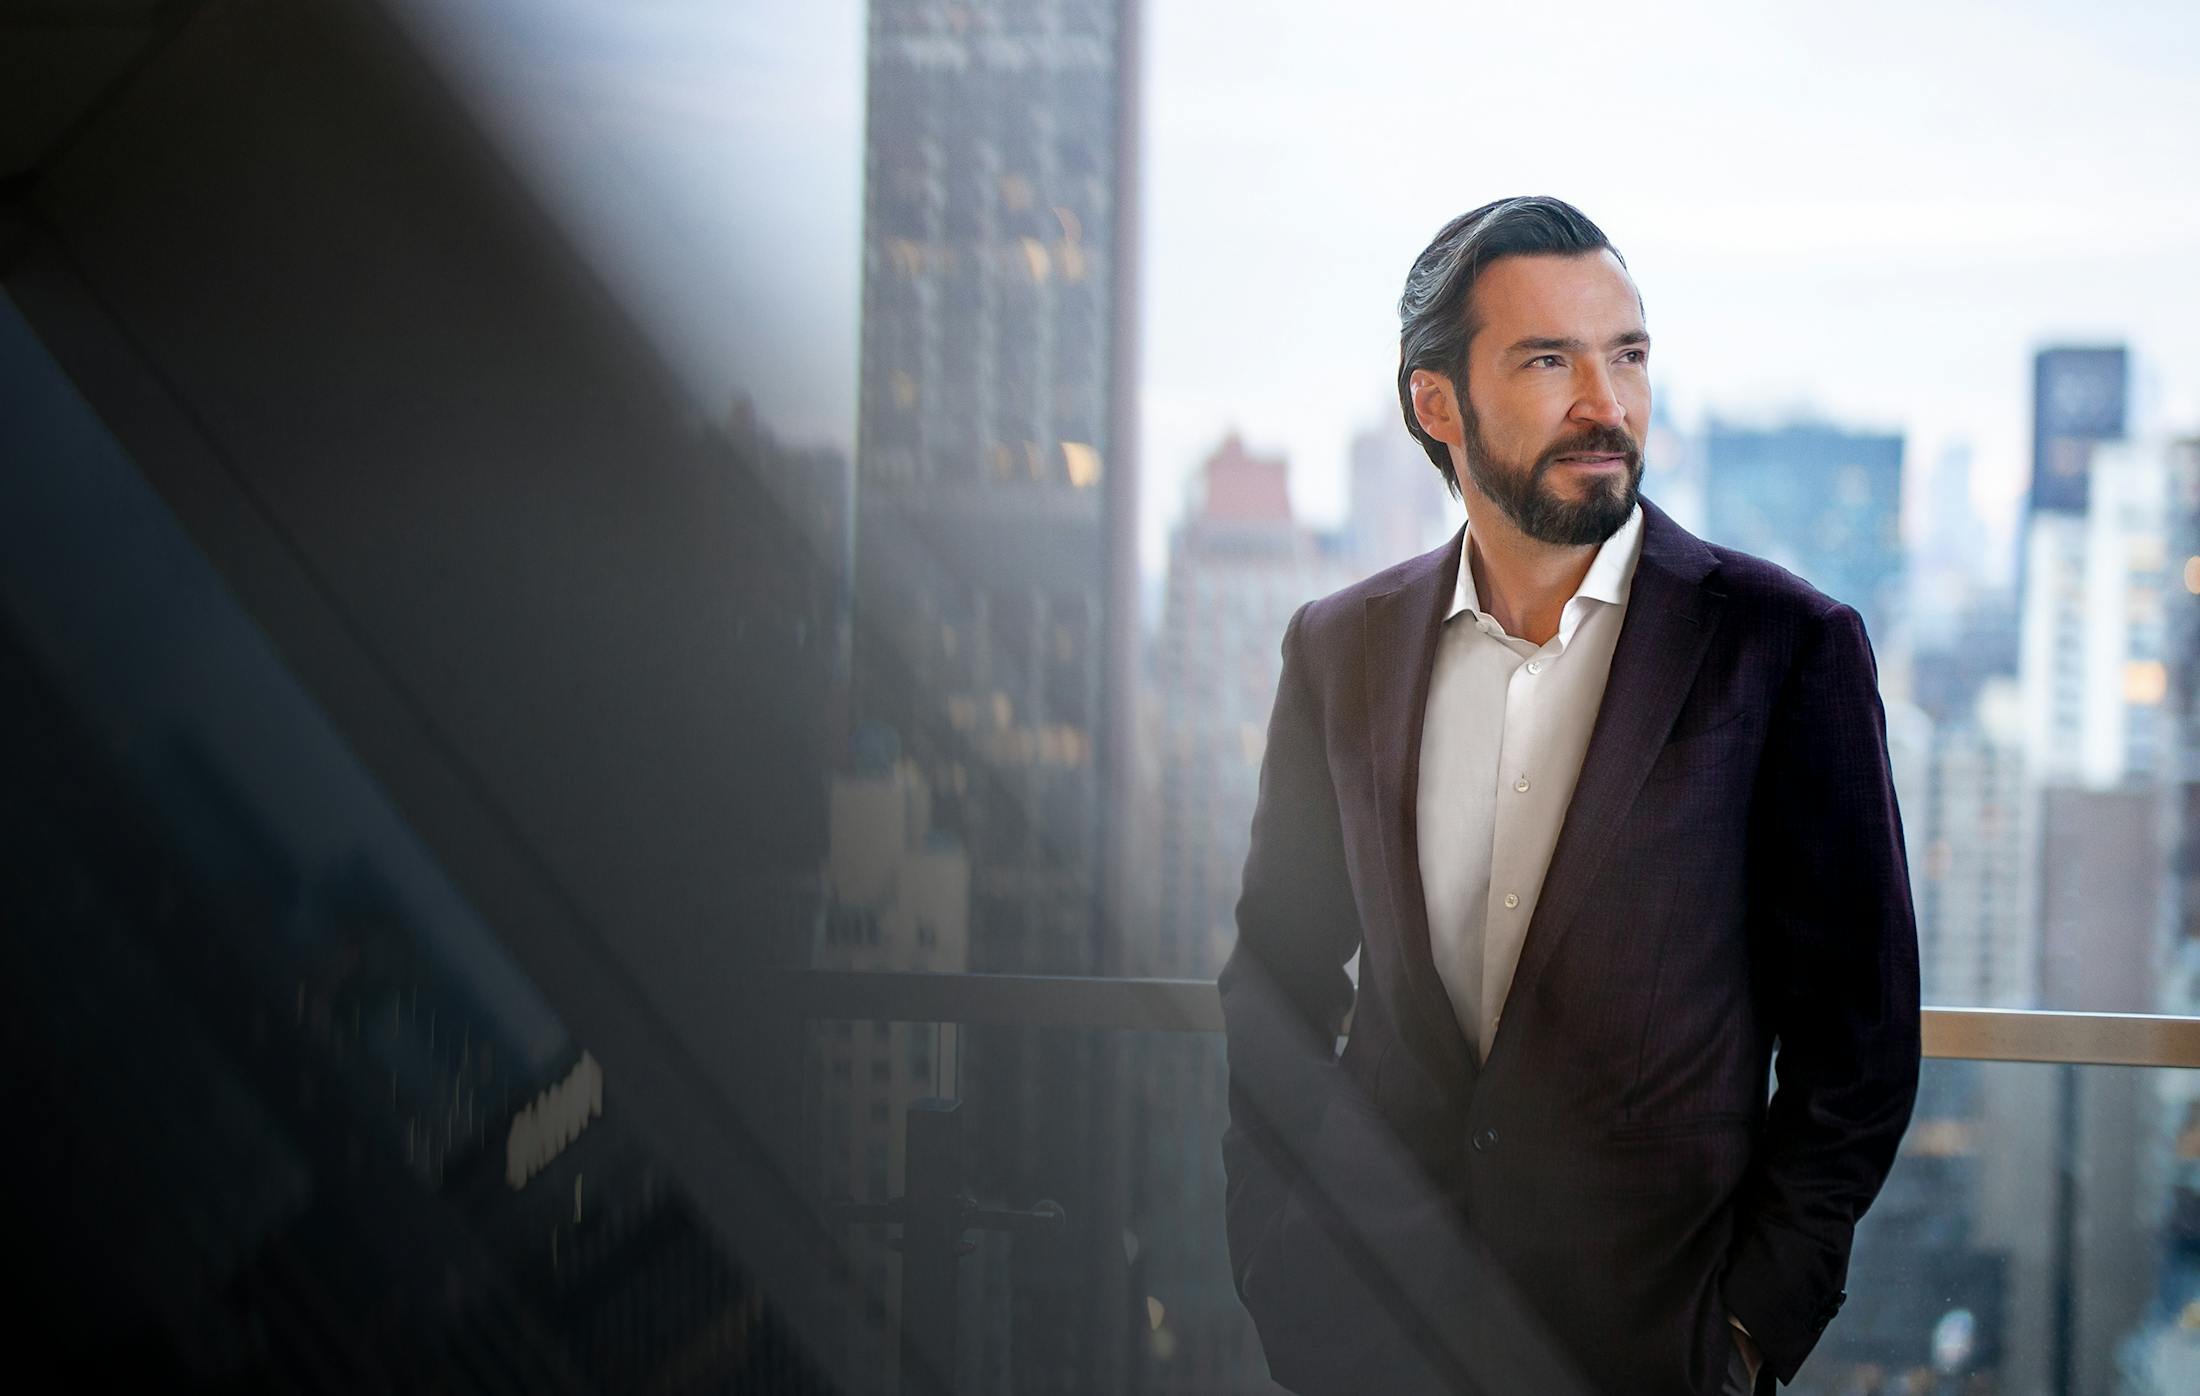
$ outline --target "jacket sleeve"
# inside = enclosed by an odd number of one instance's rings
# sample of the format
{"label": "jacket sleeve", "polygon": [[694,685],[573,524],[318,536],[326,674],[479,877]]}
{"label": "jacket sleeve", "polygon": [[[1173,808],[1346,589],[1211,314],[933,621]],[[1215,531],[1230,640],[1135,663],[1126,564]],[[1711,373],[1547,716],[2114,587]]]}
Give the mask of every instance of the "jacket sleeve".
{"label": "jacket sleeve", "polygon": [[1229,1123],[1223,1139],[1227,1227],[1233,1273],[1242,1297],[1253,1248],[1296,1183],[1336,1079],[1334,1044],[1354,991],[1343,967],[1359,946],[1360,936],[1320,720],[1303,653],[1303,606],[1285,632],[1281,675],[1267,736],[1237,919],[1238,941],[1218,979],[1227,1040]]}
{"label": "jacket sleeve", "polygon": [[1738,1206],[1736,1232],[1722,1286],[1729,1313],[1747,1329],[1780,1381],[1790,1381],[1841,1303],[1854,1227],[1879,1190],[1892,1164],[1916,1097],[1920,1050],[1917,944],[1907,866],[1871,652],[1859,615],[1840,604],[1808,620],[1773,716],[1756,796],[1748,884],[1751,949],[1759,995],[1777,1032],[1776,1084],[1757,1154]]}

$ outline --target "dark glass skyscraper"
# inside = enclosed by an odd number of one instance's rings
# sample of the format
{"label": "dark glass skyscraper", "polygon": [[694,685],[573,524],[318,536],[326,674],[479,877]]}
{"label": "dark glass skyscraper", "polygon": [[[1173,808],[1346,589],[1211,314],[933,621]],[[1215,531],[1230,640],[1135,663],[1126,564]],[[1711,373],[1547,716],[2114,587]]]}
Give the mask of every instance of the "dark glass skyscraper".
{"label": "dark glass skyscraper", "polygon": [[870,25],[858,482],[858,709],[899,729],[976,859],[975,967],[1085,973],[1110,967],[1100,921],[1108,796],[1122,755],[1115,728],[1127,666],[1135,562],[1130,280],[1133,92],[1130,6],[1109,0],[1029,0],[953,5],[874,0]]}
{"label": "dark glass skyscraper", "polygon": [[2085,348],[2059,347],[2038,351],[2034,367],[2031,509],[2084,514],[2088,502],[2091,453],[2097,443],[2125,436],[2128,387],[2128,354],[2123,346]]}
{"label": "dark glass skyscraper", "polygon": [[1904,442],[1902,435],[1854,432],[1830,425],[1799,423],[1768,429],[1739,428],[1713,422],[1705,435],[1706,533],[1711,540],[1778,562],[1861,613],[1875,644],[1884,644],[1903,557],[1899,523]]}
{"label": "dark glass skyscraper", "polygon": [[[892,728],[934,793],[933,823],[970,855],[970,969],[1083,974],[1120,972],[1123,940],[1110,919],[1125,781],[1135,592],[1134,311],[1136,0],[873,0],[869,16],[856,544],[855,715]],[[1018,1206],[1049,1196],[1068,1209],[1068,1225],[1053,1239],[983,1244],[963,1272],[980,1297],[976,1354],[963,1354],[975,1391],[1110,1391],[1121,1386],[1128,1310],[1121,1224],[1123,1138],[1113,1055],[1104,1034],[972,1031],[963,1068],[977,1196]]]}

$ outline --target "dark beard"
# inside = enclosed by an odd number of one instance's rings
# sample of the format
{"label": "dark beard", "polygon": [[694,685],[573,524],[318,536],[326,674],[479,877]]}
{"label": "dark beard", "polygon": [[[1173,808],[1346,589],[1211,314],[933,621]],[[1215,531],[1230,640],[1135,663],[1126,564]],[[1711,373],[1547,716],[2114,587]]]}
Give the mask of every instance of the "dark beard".
{"label": "dark beard", "polygon": [[[1599,545],[1624,524],[1636,506],[1643,466],[1638,442],[1617,427],[1596,427],[1551,444],[1528,470],[1501,467],[1481,437],[1478,418],[1470,407],[1464,413],[1463,453],[1470,477],[1481,493],[1494,502],[1523,534],[1538,541],[1559,546]],[[1582,454],[1619,454],[1627,466],[1622,480],[1596,479],[1580,501],[1563,500],[1545,486],[1545,479],[1561,457]]]}

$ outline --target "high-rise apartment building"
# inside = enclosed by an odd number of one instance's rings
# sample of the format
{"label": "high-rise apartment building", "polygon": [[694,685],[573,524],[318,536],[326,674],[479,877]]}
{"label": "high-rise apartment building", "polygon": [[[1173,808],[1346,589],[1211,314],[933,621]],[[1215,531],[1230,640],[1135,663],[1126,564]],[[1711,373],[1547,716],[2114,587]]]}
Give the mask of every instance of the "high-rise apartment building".
{"label": "high-rise apartment building", "polygon": [[2176,735],[2168,710],[2167,599],[2170,535],[2167,453],[2160,443],[2116,442],[2095,447],[2088,470],[2088,506],[2081,514],[2037,509],[2027,525],[2024,594],[2021,605],[2020,670],[2024,687],[2027,760],[2038,781],[2108,788],[2128,780],[2161,781]]}
{"label": "high-rise apartment building", "polygon": [[[1137,0],[873,0],[869,8],[852,713],[891,728],[932,794],[932,824],[959,841],[970,861],[969,965],[973,970],[1087,974],[1119,971],[1121,938],[1111,920],[1127,781],[1135,594],[1135,328]],[[1120,1389],[1129,1312],[1121,1234],[1122,1088],[1109,1034],[997,1029],[967,1035],[961,1074],[976,1196],[1016,1207],[1050,1197],[1065,1207],[1068,1223],[1050,1235],[986,1240],[962,1270],[983,1314],[964,1349],[969,1391],[1034,1393]]]}

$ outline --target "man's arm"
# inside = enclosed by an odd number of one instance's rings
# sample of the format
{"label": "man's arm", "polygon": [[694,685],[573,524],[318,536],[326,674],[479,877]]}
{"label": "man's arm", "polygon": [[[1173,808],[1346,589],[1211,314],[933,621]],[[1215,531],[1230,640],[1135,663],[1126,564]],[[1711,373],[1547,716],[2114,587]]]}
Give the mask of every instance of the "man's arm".
{"label": "man's arm", "polygon": [[1233,1272],[1242,1296],[1250,1253],[1294,1185],[1333,1086],[1335,1039],[1353,992],[1343,967],[1359,944],[1360,932],[1346,865],[1337,805],[1301,640],[1302,606],[1284,636],[1282,673],[1268,731],[1242,893],[1237,909],[1238,943],[1218,979],[1228,1048],[1230,1123],[1223,1142],[1227,1187],[1226,1213]]}
{"label": "man's arm", "polygon": [[1749,909],[1754,978],[1778,1036],[1777,1085],[1741,1204],[1723,1287],[1725,1302],[1781,1381],[1790,1381],[1840,1304],[1854,1226],[1878,1191],[1892,1163],[1915,1099],[1920,1049],[1917,951],[1914,915],[1872,655],[1858,613],[1842,604],[1810,619],[1772,721],[1753,819]]}

